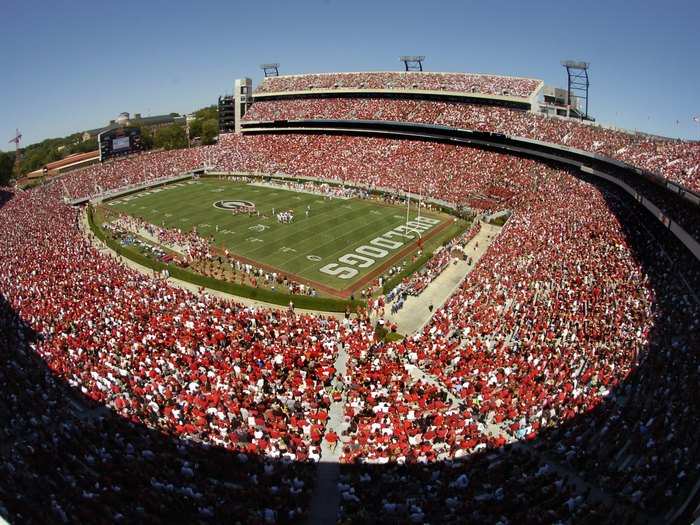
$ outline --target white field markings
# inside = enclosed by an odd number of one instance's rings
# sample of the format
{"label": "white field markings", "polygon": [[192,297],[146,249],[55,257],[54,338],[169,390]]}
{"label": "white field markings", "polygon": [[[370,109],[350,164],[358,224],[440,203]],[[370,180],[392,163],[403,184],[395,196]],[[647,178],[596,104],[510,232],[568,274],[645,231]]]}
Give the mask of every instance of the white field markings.
{"label": "white field markings", "polygon": [[[268,237],[267,241],[277,244],[279,243],[283,243],[286,237],[302,231],[300,228],[304,228],[304,230],[309,230],[309,226],[305,226],[306,221],[314,222],[312,224],[320,225],[319,220],[325,216],[333,214],[331,213],[338,208],[319,207],[317,213],[308,218],[303,216],[303,213],[297,220],[296,217],[293,224],[296,228],[289,234],[286,229],[278,226],[283,226],[276,224],[272,224],[272,231],[269,233],[274,237]],[[284,203],[275,205],[275,209],[284,209]],[[249,257],[253,257],[256,255],[252,252],[246,255]],[[313,232],[308,234],[310,236],[314,235],[317,237],[317,232]],[[333,227],[336,228],[342,227],[345,225],[341,224]]]}
{"label": "white field markings", "polygon": [[[406,247],[414,245],[417,241],[417,236],[408,237],[408,233],[417,234],[419,238],[422,232],[429,232],[444,221],[440,219],[417,216],[406,224],[402,224],[380,234],[374,238],[354,246],[350,249],[346,246],[334,253],[330,258],[334,259],[336,254],[344,250],[345,254],[337,258],[338,263],[331,263],[320,268],[319,272],[346,280],[348,284],[357,278],[377,268],[377,262],[380,268],[385,256],[391,258]],[[396,241],[389,238],[393,233],[409,241]]]}
{"label": "white field markings", "polygon": [[[343,245],[331,253],[324,256],[325,259],[332,259],[336,257],[336,255],[342,252],[347,252],[353,245],[361,246],[366,239],[365,238],[358,240],[353,234],[359,230],[366,228],[369,223],[364,222],[359,226],[351,230],[343,232],[343,234],[339,236],[334,236],[327,242],[315,246],[313,251],[322,251],[324,247],[337,243],[339,238],[346,238],[351,237]],[[314,261],[310,264],[304,266],[295,272],[300,275],[318,265],[318,261]],[[291,257],[280,264],[287,264],[294,260],[297,257]],[[340,228],[345,226],[343,223],[335,227]],[[346,284],[352,284],[353,281],[350,281]],[[358,278],[362,276],[366,272],[363,272]],[[402,220],[406,220],[403,216]],[[390,227],[390,225],[385,226]]]}
{"label": "white field markings", "polygon": [[262,239],[254,237],[249,237],[245,240],[251,243],[263,243],[264,241]]}
{"label": "white field markings", "polygon": [[[335,207],[321,208],[323,211],[309,218],[301,217],[299,221],[295,221],[294,225],[298,226],[307,221],[315,221],[308,225],[305,231],[310,231],[309,235],[312,235],[316,241],[320,238],[328,238],[330,242],[334,242],[339,237],[331,232],[335,230],[340,230],[346,227],[347,222],[341,222],[333,226],[319,235],[314,229],[323,225],[318,221],[325,215],[331,214],[339,208]],[[267,247],[260,247],[249,252],[246,256],[251,258],[255,258],[258,251],[263,249],[267,250]],[[285,242],[285,237],[276,237],[267,240],[274,243]],[[279,263],[284,264],[294,259],[297,255],[291,255],[290,257]],[[283,229],[276,231],[284,231]],[[355,208],[350,208],[354,210]]]}
{"label": "white field markings", "polygon": [[221,230],[220,229],[218,233],[225,235],[235,235],[236,232],[231,230],[225,229]]}
{"label": "white field markings", "polygon": [[298,251],[295,249],[290,247],[284,246],[283,246],[278,250],[284,253],[295,253]]}

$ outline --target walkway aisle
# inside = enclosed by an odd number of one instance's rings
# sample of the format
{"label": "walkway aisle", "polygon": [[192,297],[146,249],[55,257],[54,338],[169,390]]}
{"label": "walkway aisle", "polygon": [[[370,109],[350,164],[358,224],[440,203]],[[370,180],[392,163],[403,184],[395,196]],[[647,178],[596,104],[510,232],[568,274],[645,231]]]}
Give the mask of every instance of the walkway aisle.
{"label": "walkway aisle", "polygon": [[337,371],[332,384],[334,388],[342,392],[342,398],[337,401],[332,401],[329,411],[329,415],[326,432],[333,431],[338,435],[338,441],[334,448],[323,438],[321,450],[321,459],[317,466],[317,473],[309,516],[307,525],[322,525],[336,523],[340,507],[340,494],[338,486],[340,473],[340,458],[342,454],[343,445],[342,434],[347,428],[344,418],[346,399],[344,388],[344,380],[347,368],[348,355],[345,349],[340,346],[334,366]]}
{"label": "walkway aisle", "polygon": [[[466,277],[475,267],[477,263],[497,236],[502,228],[482,222],[480,232],[465,246],[465,251],[473,260],[471,266],[464,261],[451,262],[448,267],[417,296],[408,296],[401,310],[395,314],[391,314],[391,302],[385,306],[385,317],[387,321],[395,323],[399,333],[406,335],[412,334],[423,328],[430,320],[434,311],[442,307],[462,283]],[[428,308],[432,303],[433,307],[432,313]]]}

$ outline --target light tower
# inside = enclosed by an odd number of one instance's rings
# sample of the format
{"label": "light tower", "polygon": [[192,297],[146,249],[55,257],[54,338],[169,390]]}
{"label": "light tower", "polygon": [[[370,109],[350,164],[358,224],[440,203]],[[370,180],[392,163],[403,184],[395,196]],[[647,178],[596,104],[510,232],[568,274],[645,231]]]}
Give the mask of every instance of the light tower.
{"label": "light tower", "polygon": [[279,69],[280,63],[267,63],[260,65],[260,69],[262,69],[265,77],[273,77],[279,76]]}
{"label": "light tower", "polygon": [[[585,101],[585,111],[583,119],[588,119],[588,96],[589,82],[588,71],[590,64],[589,62],[567,60],[561,62],[561,65],[566,68],[568,80],[567,95],[567,104],[569,107],[569,112],[572,105],[572,99],[581,100]],[[577,103],[575,108],[579,109]]]}
{"label": "light tower", "polygon": [[15,172],[16,176],[19,176],[20,170],[21,153],[19,147],[22,136],[19,129],[16,129],[15,137],[8,141],[8,143],[15,143],[16,152],[15,159]]}
{"label": "light tower", "polygon": [[423,70],[422,62],[425,60],[425,56],[401,56],[400,61],[404,63],[405,71],[418,71],[422,72]]}

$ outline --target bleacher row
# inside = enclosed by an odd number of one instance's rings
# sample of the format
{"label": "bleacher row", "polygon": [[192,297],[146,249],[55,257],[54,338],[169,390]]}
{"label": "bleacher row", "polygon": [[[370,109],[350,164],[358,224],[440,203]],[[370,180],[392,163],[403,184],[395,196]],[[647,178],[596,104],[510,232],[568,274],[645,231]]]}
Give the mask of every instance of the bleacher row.
{"label": "bleacher row", "polygon": [[[342,349],[350,355],[342,393],[348,432],[342,436],[341,520],[345,523],[468,522],[483,523],[635,523],[679,506],[696,480],[700,449],[696,438],[700,409],[695,401],[700,363],[700,308],[690,291],[700,289],[700,264],[663,227],[613,188],[552,167],[496,153],[418,141],[338,136],[265,135],[249,137],[223,136],[218,146],[141,155],[83,170],[31,191],[0,190],[0,359],[2,432],[0,447],[0,514],[22,523],[224,521],[232,516],[249,523],[299,522],[307,511],[315,465],[326,429],[336,354]],[[483,210],[512,209],[513,215],[475,270],[421,332],[397,343],[377,343],[367,319],[338,320],[263,309],[177,289],[166,282],[137,273],[95,249],[80,228],[79,211],[62,203],[63,194],[86,195],[199,167],[205,159],[220,170],[309,175],[413,191],[459,204],[481,202]],[[411,365],[435,380],[411,376]]]}
{"label": "bleacher row", "polygon": [[288,99],[255,101],[243,120],[250,122],[275,120],[326,119],[352,120],[356,119],[398,121],[437,124],[466,129],[499,133],[558,144],[613,158],[662,176],[700,194],[700,142],[694,141],[672,140],[614,130],[595,125],[582,123],[575,120],[544,116],[521,110],[492,106],[453,102],[372,98],[318,98],[296,99]]}
{"label": "bleacher row", "polygon": [[255,93],[277,93],[301,91],[342,89],[360,89],[417,90],[474,93],[490,95],[502,95],[523,98],[531,97],[542,84],[540,80],[525,78],[478,74],[459,73],[405,72],[356,72],[352,73],[337,73],[290,75],[265,78],[256,88]]}

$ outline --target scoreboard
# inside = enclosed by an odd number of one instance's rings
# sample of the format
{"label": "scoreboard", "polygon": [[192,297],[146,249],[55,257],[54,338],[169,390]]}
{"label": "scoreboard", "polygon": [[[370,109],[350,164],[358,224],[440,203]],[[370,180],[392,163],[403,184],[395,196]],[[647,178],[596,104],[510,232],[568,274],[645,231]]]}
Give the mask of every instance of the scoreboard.
{"label": "scoreboard", "polygon": [[113,157],[131,154],[142,150],[140,132],[139,128],[131,127],[126,127],[105,131],[99,134],[98,139],[100,155],[100,161],[103,162]]}

